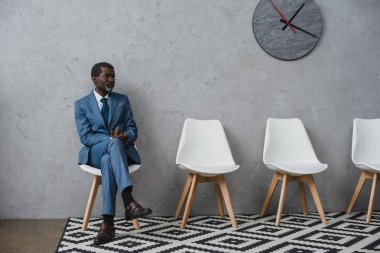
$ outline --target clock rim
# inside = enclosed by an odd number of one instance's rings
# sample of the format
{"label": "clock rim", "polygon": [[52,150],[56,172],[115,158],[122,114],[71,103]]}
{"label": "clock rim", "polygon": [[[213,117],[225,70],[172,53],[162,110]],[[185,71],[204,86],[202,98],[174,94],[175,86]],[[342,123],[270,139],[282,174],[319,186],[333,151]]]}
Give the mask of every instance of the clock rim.
{"label": "clock rim", "polygon": [[270,53],[263,47],[257,38],[254,28],[254,17],[258,6],[261,1],[266,1],[264,0],[259,0],[259,2],[257,4],[253,13],[252,20],[252,30],[255,38],[260,47],[269,55],[277,59],[285,61],[292,61],[300,59],[304,57],[312,52],[318,44],[322,35],[324,30],[323,27],[323,22],[322,15],[321,11],[319,7],[315,2],[314,0],[310,0],[308,1],[313,1],[314,3],[317,7],[321,17],[321,23],[320,21],[321,29],[321,34],[318,38],[316,43],[315,44],[308,52],[303,55],[302,56],[290,59],[287,59],[281,58]]}

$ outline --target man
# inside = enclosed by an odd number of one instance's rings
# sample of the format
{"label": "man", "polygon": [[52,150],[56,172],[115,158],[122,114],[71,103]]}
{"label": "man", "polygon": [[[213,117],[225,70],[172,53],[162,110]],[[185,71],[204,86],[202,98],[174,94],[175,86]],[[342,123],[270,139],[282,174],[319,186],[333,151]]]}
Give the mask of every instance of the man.
{"label": "man", "polygon": [[128,165],[135,164],[141,164],[140,156],[134,146],[134,142],[137,138],[137,129],[132,112],[128,97],[124,95],[112,91],[115,84],[115,73],[112,65],[106,62],[102,62],[94,65],[91,71],[91,78],[94,84],[95,88],[91,93],[75,102],[75,120],[80,139],[83,145],[79,153],[79,164],[88,164],[101,170],[102,180],[103,212],[102,211],[103,221],[98,234],[94,240],[94,244],[98,245],[112,241],[115,236],[114,220],[115,212],[115,205],[117,190],[121,193],[125,208],[125,216],[127,220],[135,219],[146,216],[152,213],[152,209],[144,208],[132,198],[132,182],[128,170]]}

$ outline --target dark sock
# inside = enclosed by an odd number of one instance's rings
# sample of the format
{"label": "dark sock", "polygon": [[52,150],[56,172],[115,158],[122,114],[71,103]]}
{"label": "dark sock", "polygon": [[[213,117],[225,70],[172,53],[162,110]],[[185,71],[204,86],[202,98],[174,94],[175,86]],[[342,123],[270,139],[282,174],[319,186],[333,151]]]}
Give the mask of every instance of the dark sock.
{"label": "dark sock", "polygon": [[103,222],[108,224],[112,226],[114,226],[114,215],[103,215]]}
{"label": "dark sock", "polygon": [[122,193],[122,197],[124,204],[125,208],[127,208],[128,205],[133,201],[134,201],[134,197],[133,199],[131,192],[132,194],[132,190],[133,186],[128,186],[130,187],[126,187],[123,191]]}

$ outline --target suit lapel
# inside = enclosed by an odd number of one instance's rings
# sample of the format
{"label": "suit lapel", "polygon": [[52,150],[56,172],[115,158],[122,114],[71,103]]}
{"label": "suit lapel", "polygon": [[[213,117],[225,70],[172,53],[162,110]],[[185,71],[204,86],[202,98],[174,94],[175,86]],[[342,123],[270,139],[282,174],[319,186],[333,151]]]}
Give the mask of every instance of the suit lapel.
{"label": "suit lapel", "polygon": [[112,92],[109,93],[110,103],[110,117],[109,126],[111,127],[113,127],[109,129],[111,130],[115,130],[113,128],[116,127],[112,124],[114,124],[113,117],[114,119],[114,114],[117,107],[118,102],[115,96]]}

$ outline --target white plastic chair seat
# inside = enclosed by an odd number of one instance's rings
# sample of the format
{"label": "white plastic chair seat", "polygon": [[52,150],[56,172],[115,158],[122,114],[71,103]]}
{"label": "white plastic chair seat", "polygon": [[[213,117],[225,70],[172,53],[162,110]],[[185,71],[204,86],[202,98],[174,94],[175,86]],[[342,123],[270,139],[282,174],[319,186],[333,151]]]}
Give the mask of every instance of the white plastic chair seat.
{"label": "white plastic chair seat", "polygon": [[224,219],[224,213],[223,200],[227,208],[232,227],[237,229],[237,225],[230,198],[224,176],[224,174],[237,170],[240,167],[234,161],[224,129],[220,121],[216,120],[197,120],[189,118],[185,120],[180,140],[176,158],[176,163],[179,168],[189,172],[185,185],[176,210],[175,219],[178,219],[185,200],[187,198],[186,204],[181,224],[181,228],[185,228],[195,194],[198,183],[214,183],[217,195],[219,214]]}
{"label": "white plastic chair seat", "polygon": [[371,171],[377,173],[379,173],[380,171],[380,163],[364,163],[360,162],[362,163],[355,163],[355,166],[360,169],[365,170]]}
{"label": "white plastic chair seat", "polygon": [[188,170],[192,172],[197,173],[205,177],[211,177],[232,172],[238,169],[240,166],[235,164],[227,165],[197,165],[183,162],[180,164],[176,164],[182,169]]}
{"label": "white plastic chair seat", "polygon": [[379,154],[380,146],[380,118],[374,119],[363,119],[355,118],[353,122],[353,129],[352,144],[351,157],[353,162],[356,167],[362,170],[362,172],[355,189],[347,210],[347,214],[350,214],[366,180],[371,180],[372,184],[367,214],[366,223],[370,223],[376,193],[377,183],[380,177],[380,158]]}
{"label": "white plastic chair seat", "polygon": [[[88,165],[82,164],[83,165],[79,165],[79,166],[82,170],[94,175],[101,176],[101,170],[94,167]],[[129,171],[129,173],[132,173],[139,169],[142,166],[139,164],[128,165]]]}
{"label": "white plastic chair seat", "polygon": [[192,173],[196,173],[206,177],[211,177],[231,172],[236,170],[240,167],[234,161],[222,124],[217,120],[204,120],[186,119],[183,129],[177,153],[176,162],[180,169],[188,170]]}
{"label": "white plastic chair seat", "polygon": [[294,176],[310,174],[315,174],[324,171],[328,166],[327,164],[319,163],[307,163],[289,164],[285,164],[267,163],[266,166],[270,169],[284,173],[287,173]]}
{"label": "white plastic chair seat", "polygon": [[280,119],[268,118],[266,126],[263,156],[263,161],[267,168],[275,171],[272,181],[260,212],[260,217],[263,217],[266,212],[267,208],[279,181],[282,181],[282,185],[276,219],[276,226],[280,224],[282,214],[284,207],[286,189],[289,181],[298,181],[301,195],[301,202],[304,215],[307,216],[307,207],[305,193],[305,182],[309,187],[322,222],[327,225],[327,222],[319,196],[317,190],[313,175],[323,171],[329,166],[320,162],[317,158],[306,130],[301,120],[297,118],[287,119]]}

